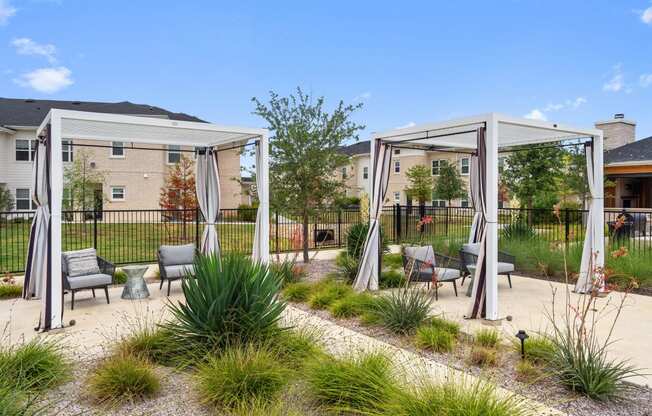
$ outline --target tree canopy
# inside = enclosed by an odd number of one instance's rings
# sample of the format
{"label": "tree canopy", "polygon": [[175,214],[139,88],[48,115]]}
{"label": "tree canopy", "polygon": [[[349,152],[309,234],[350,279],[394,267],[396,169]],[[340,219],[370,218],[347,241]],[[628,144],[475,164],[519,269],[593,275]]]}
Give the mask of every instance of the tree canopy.
{"label": "tree canopy", "polygon": [[[91,166],[91,153],[86,150],[80,150],[75,152],[75,157],[73,162],[64,168],[64,186],[65,192],[64,205],[64,209],[83,210],[93,210],[98,202],[97,198],[98,192],[102,192],[102,185],[105,181],[106,173]],[[104,199],[103,193],[100,198]]]}
{"label": "tree canopy", "polygon": [[182,155],[179,161],[168,170],[164,185],[160,191],[159,204],[162,209],[169,210],[181,210],[178,215],[174,215],[176,219],[180,219],[193,220],[195,213],[194,211],[198,206],[196,195],[195,182],[194,161],[189,157]]}
{"label": "tree canopy", "polygon": [[447,200],[449,207],[452,200],[458,198],[464,198],[467,194],[466,187],[457,168],[445,160],[441,160],[439,168],[439,175],[436,181],[434,189],[434,194],[438,199]]}
{"label": "tree canopy", "polygon": [[421,205],[431,198],[434,185],[434,181],[430,170],[425,165],[415,165],[407,170],[406,175],[410,183],[405,191],[409,199],[413,200],[416,199],[419,203]]}

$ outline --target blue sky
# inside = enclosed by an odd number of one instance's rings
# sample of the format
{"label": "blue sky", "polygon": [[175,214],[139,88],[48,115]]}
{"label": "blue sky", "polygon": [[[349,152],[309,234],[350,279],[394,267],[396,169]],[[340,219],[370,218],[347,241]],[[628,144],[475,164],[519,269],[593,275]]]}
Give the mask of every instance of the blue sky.
{"label": "blue sky", "polygon": [[648,0],[626,1],[523,1],[385,2],[380,1],[276,2],[240,2],[190,1],[182,2],[146,1],[0,0],[0,96],[146,103],[189,113],[216,123],[264,126],[264,122],[252,114],[251,96],[266,97],[269,90],[288,95],[297,85],[328,100],[364,101],[364,109],[355,118],[368,127],[360,138],[367,138],[369,133],[406,125],[492,111],[543,118],[587,127],[620,111],[638,122],[637,138],[652,136],[652,3]]}

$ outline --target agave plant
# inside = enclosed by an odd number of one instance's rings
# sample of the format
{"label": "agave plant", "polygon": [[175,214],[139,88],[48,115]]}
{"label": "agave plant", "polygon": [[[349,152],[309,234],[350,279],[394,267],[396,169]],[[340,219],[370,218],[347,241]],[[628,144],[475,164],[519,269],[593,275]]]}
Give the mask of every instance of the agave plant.
{"label": "agave plant", "polygon": [[240,255],[228,255],[221,258],[213,254],[206,256],[198,256],[195,262],[195,279],[184,279],[182,286],[186,302],[171,303],[169,306],[174,318],[163,326],[189,345],[211,350],[218,349],[228,344],[246,343],[264,338],[277,328],[277,324],[286,305],[278,295],[282,282],[278,275],[270,272],[268,266]]}

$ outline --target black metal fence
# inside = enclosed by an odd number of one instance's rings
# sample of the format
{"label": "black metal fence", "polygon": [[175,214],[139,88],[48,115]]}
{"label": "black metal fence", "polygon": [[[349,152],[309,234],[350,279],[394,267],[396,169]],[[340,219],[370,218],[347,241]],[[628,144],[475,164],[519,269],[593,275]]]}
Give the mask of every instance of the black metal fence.
{"label": "black metal fence", "polygon": [[[204,224],[204,220],[198,210],[188,210],[135,210],[67,211],[63,213],[62,234],[63,250],[71,250],[92,247],[96,248],[99,254],[117,264],[155,262],[157,248],[163,244],[199,243]],[[433,239],[460,244],[467,240],[474,214],[470,207],[414,207],[394,205],[383,208],[381,220],[385,238],[394,243]],[[552,243],[580,243],[584,237],[587,212],[580,210],[562,210],[558,213],[543,209],[520,209],[502,208],[499,212],[501,238],[523,234]],[[609,245],[642,251],[652,262],[652,210],[628,210],[627,216],[618,222],[619,211],[605,211],[605,233]],[[0,272],[20,272],[24,270],[30,225],[34,212],[0,212]],[[364,220],[358,208],[324,211],[308,218],[308,243],[311,248],[345,246],[348,229]],[[256,209],[223,209],[217,226],[222,248],[226,252],[250,253],[253,243]],[[301,249],[303,241],[303,219],[295,213],[272,212],[270,216],[270,251],[283,252]],[[417,225],[425,215],[432,220],[418,229]]]}

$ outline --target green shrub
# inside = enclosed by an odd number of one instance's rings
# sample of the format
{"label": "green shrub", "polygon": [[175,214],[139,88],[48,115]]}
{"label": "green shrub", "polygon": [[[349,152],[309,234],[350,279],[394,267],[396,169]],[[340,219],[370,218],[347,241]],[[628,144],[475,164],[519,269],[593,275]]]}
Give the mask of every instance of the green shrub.
{"label": "green shrub", "polygon": [[270,264],[270,271],[276,274],[281,282],[283,286],[293,283],[299,282],[305,275],[305,270],[293,261],[289,260],[284,260],[283,262]]}
{"label": "green shrub", "polygon": [[20,285],[12,284],[6,284],[0,283],[0,299],[5,299],[18,298],[22,296],[22,288]]}
{"label": "green shrub", "polygon": [[435,328],[448,332],[456,337],[459,333],[460,329],[459,323],[452,321],[439,317],[433,317],[429,319],[428,325]]}
{"label": "green shrub", "polygon": [[379,315],[375,313],[372,311],[366,311],[360,315],[360,323],[365,326],[372,326],[381,325],[381,321]]}
{"label": "green shrub", "polygon": [[495,348],[498,346],[500,337],[499,333],[493,329],[481,329],[475,333],[474,338],[474,343],[482,347],[489,348]]}
{"label": "green shrub", "polygon": [[340,283],[340,282],[329,281],[316,287],[309,299],[309,306],[313,309],[323,309],[327,308],[335,302],[335,301],[353,293],[352,288],[347,284]]}
{"label": "green shrub", "polygon": [[359,316],[373,307],[376,298],[368,293],[359,293],[361,294],[352,293],[332,303],[330,307],[330,311],[333,316],[337,318],[349,318]]}
{"label": "green shrub", "polygon": [[406,280],[403,273],[395,270],[391,270],[389,271],[385,271],[381,273],[379,281],[379,285],[380,289],[399,288],[405,286]]}
{"label": "green shrub", "polygon": [[502,238],[506,240],[530,240],[536,236],[535,230],[524,221],[518,221],[506,225],[502,230]]}
{"label": "green shrub", "polygon": [[278,331],[266,341],[262,345],[262,347],[275,352],[279,360],[285,363],[291,368],[302,368],[308,360],[324,355],[325,353],[320,343],[321,335],[318,331],[311,329],[284,329]]}
{"label": "green shrub", "polygon": [[28,395],[23,392],[10,388],[4,387],[0,387],[0,416],[31,416],[51,414],[49,411],[50,404],[40,402],[37,395]]}
{"label": "green shrub", "polygon": [[426,385],[407,393],[399,394],[389,407],[387,413],[397,416],[430,416],[434,415],[457,416],[523,416],[532,414],[524,399],[520,396],[512,395],[507,396],[497,393],[495,385],[482,381],[473,382],[470,386],[463,381],[451,381],[441,385],[431,384]]}
{"label": "green shrub", "polygon": [[412,333],[414,330],[425,322],[428,316],[432,300],[428,294],[417,290],[402,289],[380,297],[375,301],[373,309],[373,313],[377,315],[380,322],[387,329],[398,334],[406,335]]}
{"label": "green shrub", "polygon": [[160,389],[160,380],[149,363],[132,355],[114,355],[103,361],[100,365],[91,375],[88,381],[88,388],[93,398],[98,402],[112,406],[144,399],[155,395]]}
{"label": "green shrub", "polygon": [[53,387],[60,384],[70,377],[70,364],[64,357],[62,347],[59,343],[47,340],[35,339],[29,342],[18,346],[3,347],[0,351],[0,388],[5,388],[30,392],[39,392]]}
{"label": "green shrub", "polygon": [[[368,231],[368,223],[358,223],[350,227],[346,235],[347,252],[349,256],[358,259],[361,257]],[[381,248],[383,252],[387,252],[388,250],[387,242],[384,236],[383,230],[381,226],[380,231]]]}
{"label": "green shrub", "polygon": [[179,342],[168,329],[152,326],[146,326],[133,331],[127,336],[121,338],[117,345],[116,354],[121,355],[133,355],[141,359],[166,366],[184,364],[184,360],[191,357],[184,357],[191,351]]}
{"label": "green shrub", "polygon": [[383,266],[384,266],[392,270],[402,269],[403,265],[402,260],[402,255],[399,253],[388,253],[383,256],[382,262]]}
{"label": "green shrub", "polygon": [[252,402],[267,403],[272,402],[278,395],[287,383],[289,376],[288,372],[275,354],[263,349],[250,345],[243,347],[234,347],[226,349],[221,355],[211,357],[204,363],[199,365],[196,377],[199,394],[203,402],[219,408],[231,409],[241,407]]}
{"label": "green shrub", "polygon": [[317,360],[307,367],[306,377],[309,391],[319,404],[332,413],[375,414],[382,413],[386,406],[389,399],[397,389],[397,383],[391,372],[391,364],[389,358],[381,353],[368,353],[357,356],[350,356],[342,358],[327,357]]}
{"label": "green shrub", "polygon": [[431,326],[422,326],[417,329],[416,336],[416,345],[420,348],[429,349],[438,352],[448,352],[452,351],[455,343],[455,336],[449,332],[439,328]]}
{"label": "green shrub", "polygon": [[289,283],[283,290],[283,295],[288,301],[293,302],[306,302],[313,290],[313,288],[310,284],[303,282]]}
{"label": "green shrub", "polygon": [[210,350],[234,343],[243,343],[265,337],[276,328],[286,304],[277,297],[281,284],[276,274],[270,273],[266,266],[241,255],[227,255],[220,258],[212,254],[207,256],[198,256],[195,262],[195,279],[183,279],[182,286],[186,300],[168,305],[174,318],[163,325],[180,341],[192,345],[202,346]]}
{"label": "green shrub", "polygon": [[113,276],[114,281],[113,279],[114,284],[125,284],[127,281],[127,273],[120,269],[116,269]]}
{"label": "green shrub", "polygon": [[530,383],[540,378],[541,376],[541,371],[539,367],[538,367],[529,360],[519,360],[516,366],[515,371],[516,369],[517,380],[528,383]]}
{"label": "green shrub", "polygon": [[497,361],[497,352],[495,349],[478,346],[474,346],[471,350],[469,356],[469,362],[472,364],[480,367],[491,366],[495,365]]}
{"label": "green shrub", "polygon": [[239,221],[246,222],[255,222],[257,213],[257,206],[251,206],[247,204],[240,204],[237,208],[237,217]]}
{"label": "green shrub", "polygon": [[359,265],[359,260],[356,258],[351,256],[346,252],[339,252],[336,258],[336,263],[338,270],[339,275],[343,278],[349,283],[351,283],[355,280],[357,273]]}
{"label": "green shrub", "polygon": [[[554,353],[555,346],[551,340],[544,336],[533,336],[525,340],[524,346],[525,352],[525,358],[535,364],[545,364],[550,361]],[[520,342],[515,342],[514,346],[520,355],[521,352],[521,346]]]}

